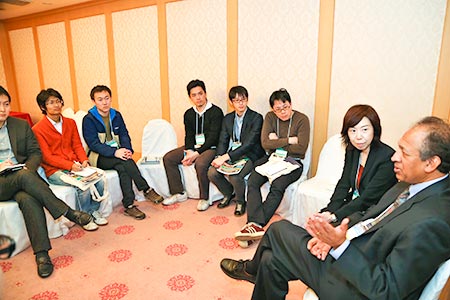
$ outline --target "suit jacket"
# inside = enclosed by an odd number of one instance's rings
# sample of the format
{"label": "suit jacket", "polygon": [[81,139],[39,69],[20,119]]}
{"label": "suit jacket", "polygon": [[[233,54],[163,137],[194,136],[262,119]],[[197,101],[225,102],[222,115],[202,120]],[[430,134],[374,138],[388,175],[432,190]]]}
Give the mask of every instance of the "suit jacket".
{"label": "suit jacket", "polygon": [[28,123],[24,120],[12,117],[7,117],[7,127],[11,145],[15,157],[19,163],[25,163],[28,169],[32,171],[36,171],[40,164],[42,157],[40,148],[35,136]]}
{"label": "suit jacket", "polygon": [[386,191],[390,189],[397,181],[394,171],[394,166],[391,158],[395,151],[389,146],[381,142],[374,141],[371,146],[364,170],[361,176],[359,189],[358,190],[360,196],[352,200],[353,193],[356,189],[356,176],[359,166],[359,161],[360,151],[352,147],[347,147],[343,172],[328,205],[320,211],[327,211],[335,213],[339,224],[344,217],[354,218],[353,213],[363,212],[373,205],[376,204]]}
{"label": "suit jacket", "polygon": [[263,116],[247,107],[247,110],[244,116],[240,137],[241,146],[237,149],[228,151],[230,139],[233,137],[233,131],[235,116],[235,112],[228,113],[223,119],[217,151],[217,155],[222,155],[228,152],[231,160],[235,161],[243,157],[247,157],[254,162],[263,156],[265,153],[262,147],[260,138],[263,121]]}
{"label": "suit jacket", "polygon": [[[404,299],[418,299],[424,287],[433,275],[441,263],[450,258],[450,178],[448,177],[419,192],[395,210],[363,235],[352,240],[349,246],[338,260],[331,259],[332,263],[327,280],[323,287],[323,299],[369,299],[373,300]],[[400,181],[381,198],[378,204],[369,209],[363,219],[376,217],[391,204],[408,185]],[[333,281],[346,282],[346,289],[333,289]],[[349,296],[349,289],[356,293]]]}

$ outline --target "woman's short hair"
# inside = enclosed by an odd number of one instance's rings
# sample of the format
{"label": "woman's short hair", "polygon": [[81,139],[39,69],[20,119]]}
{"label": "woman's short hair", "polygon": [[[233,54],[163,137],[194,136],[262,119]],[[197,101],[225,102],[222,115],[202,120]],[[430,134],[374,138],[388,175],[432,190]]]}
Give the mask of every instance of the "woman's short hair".
{"label": "woman's short hair", "polygon": [[377,113],[370,105],[359,104],[351,107],[349,109],[346,113],[343,120],[343,124],[341,132],[342,139],[344,144],[348,147],[352,147],[348,134],[348,130],[353,127],[357,125],[364,117],[368,118],[372,125],[374,130],[374,135],[372,143],[380,141],[382,130],[381,126],[380,119]]}
{"label": "woman's short hair", "polygon": [[47,114],[46,109],[46,103],[48,99],[52,96],[62,101],[61,102],[62,106],[64,106],[64,101],[61,94],[56,90],[51,88],[48,89],[39,91],[41,92],[36,96],[37,103],[38,105],[41,110],[41,112],[45,115]]}

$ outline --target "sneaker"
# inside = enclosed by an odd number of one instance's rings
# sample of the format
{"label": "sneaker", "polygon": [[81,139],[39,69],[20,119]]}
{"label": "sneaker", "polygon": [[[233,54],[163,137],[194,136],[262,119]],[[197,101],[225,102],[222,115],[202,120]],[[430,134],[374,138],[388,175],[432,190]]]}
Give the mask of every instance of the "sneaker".
{"label": "sneaker", "polygon": [[183,194],[177,194],[173,195],[170,197],[163,200],[162,204],[167,206],[170,205],[174,204],[178,202],[183,202],[187,200],[187,196],[186,192],[181,193]]}
{"label": "sneaker", "polygon": [[81,227],[85,230],[88,231],[94,231],[98,229],[98,225],[93,221],[92,221],[87,224]]}
{"label": "sneaker", "polygon": [[204,211],[208,209],[210,205],[208,200],[204,200],[202,199],[198,201],[197,210],[200,211]]}
{"label": "sneaker", "polygon": [[96,224],[102,226],[108,224],[108,223],[107,219],[103,217],[101,213],[98,211],[94,211],[92,214],[93,220],[95,223]]}
{"label": "sneaker", "polygon": [[238,245],[242,248],[247,248],[253,244],[256,243],[252,240],[249,240],[245,241],[238,241]]}
{"label": "sneaker", "polygon": [[141,220],[145,218],[146,217],[145,213],[144,213],[140,210],[134,205],[132,205],[130,206],[124,210],[124,214],[127,216],[130,216],[138,220]]}
{"label": "sneaker", "polygon": [[254,240],[261,239],[264,234],[265,233],[263,228],[255,223],[251,222],[247,224],[241,229],[241,231],[235,233],[235,239],[242,241]]}
{"label": "sneaker", "polygon": [[150,188],[145,192],[144,193],[145,198],[150,201],[156,204],[157,204],[161,203],[164,199],[162,196],[157,193],[154,189]]}

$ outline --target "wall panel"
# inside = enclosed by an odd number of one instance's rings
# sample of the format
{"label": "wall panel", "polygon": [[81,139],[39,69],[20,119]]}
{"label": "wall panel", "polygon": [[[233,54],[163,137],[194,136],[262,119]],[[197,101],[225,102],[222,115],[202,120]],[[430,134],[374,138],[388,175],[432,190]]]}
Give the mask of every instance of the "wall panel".
{"label": "wall panel", "polygon": [[40,119],[42,114],[36,103],[36,97],[40,89],[37,63],[32,28],[24,28],[10,31],[9,34],[15,69],[15,74],[17,82],[17,87],[19,99],[13,99],[13,101],[20,101],[21,112],[29,112],[33,120],[36,121]]}
{"label": "wall panel", "polygon": [[127,118],[125,120],[133,142],[133,146],[136,151],[141,152],[141,140],[143,128],[150,119],[161,118],[161,97],[159,63],[157,13],[156,6],[154,6],[112,13],[113,21],[114,42],[118,95],[120,110]]}
{"label": "wall panel", "polygon": [[74,107],[74,101],[72,93],[69,62],[66,36],[65,25],[62,21],[58,23],[50,24],[37,27],[37,31],[38,35],[44,81],[44,89],[53,88],[59,91],[63,97],[65,103],[65,107]]}
{"label": "wall panel", "polygon": [[330,109],[328,135],[340,131],[343,116],[350,106],[357,103],[366,103],[371,105],[380,113],[383,129],[383,140],[395,147],[400,136],[413,122],[426,115],[431,114],[442,35],[446,4],[445,0],[428,1],[416,0],[372,0],[368,1],[350,0],[337,0],[336,5]]}
{"label": "wall panel", "polygon": [[169,77],[170,111],[171,123],[175,126],[180,144],[184,144],[184,136],[183,113],[192,105],[187,95],[186,86],[190,80],[199,78],[204,81],[206,86],[208,99],[222,108],[226,113],[227,107],[227,73],[226,53],[227,49],[226,14],[226,0],[209,1],[205,0],[191,0],[171,3],[167,4],[168,63],[169,67]]}
{"label": "wall panel", "polygon": [[4,68],[2,56],[2,52],[0,50],[0,85],[4,87],[5,89],[9,89],[7,87],[6,80],[6,76]]}
{"label": "wall panel", "polygon": [[306,114],[309,118],[312,128],[314,113],[318,36],[319,14],[319,1],[295,1],[283,0],[277,1],[263,0],[244,0],[238,2],[239,10],[238,82],[249,90],[250,106],[264,115],[270,110],[269,99],[271,93],[280,88],[286,88],[291,96],[293,108]]}
{"label": "wall panel", "polygon": [[92,102],[89,95],[92,88],[97,85],[110,85],[107,41],[106,40],[105,15],[101,15],[73,20],[70,22],[72,37],[75,69],[79,107],[82,110],[87,110],[92,107]]}

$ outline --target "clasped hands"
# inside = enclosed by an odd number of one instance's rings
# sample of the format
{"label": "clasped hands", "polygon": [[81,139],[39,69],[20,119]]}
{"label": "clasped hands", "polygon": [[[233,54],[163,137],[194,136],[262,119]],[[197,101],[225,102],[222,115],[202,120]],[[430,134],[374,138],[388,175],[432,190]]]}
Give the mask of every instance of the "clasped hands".
{"label": "clasped hands", "polygon": [[320,260],[325,260],[331,248],[335,249],[341,245],[345,240],[348,227],[349,219],[345,218],[340,225],[333,227],[329,222],[329,213],[316,213],[307,219],[305,227],[306,231],[313,237],[307,242],[307,247],[311,254],[315,256]]}
{"label": "clasped hands", "polygon": [[115,157],[124,160],[128,160],[132,158],[132,151],[128,149],[124,148],[120,148],[116,150],[114,154]]}
{"label": "clasped hands", "polygon": [[193,164],[198,156],[200,155],[199,152],[191,150],[185,150],[184,153],[184,157],[182,161],[180,162],[185,166],[189,166]]}

